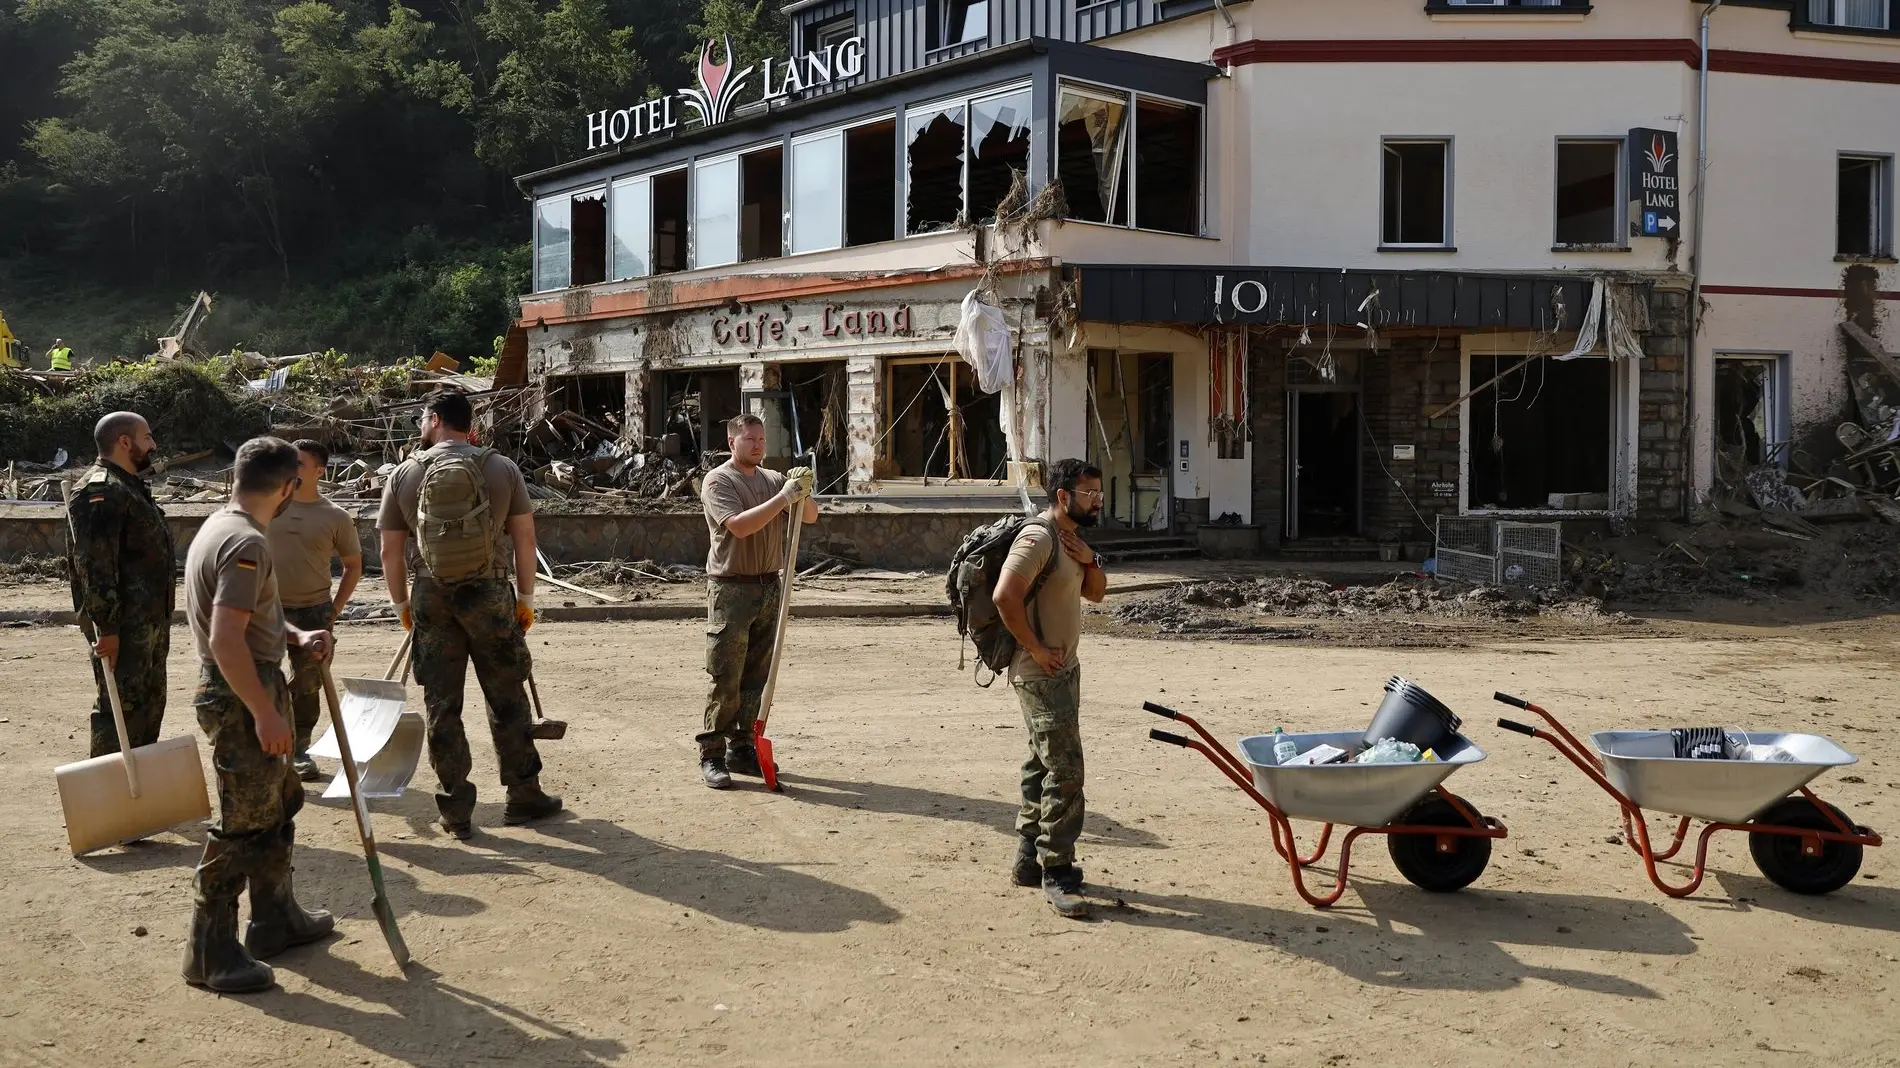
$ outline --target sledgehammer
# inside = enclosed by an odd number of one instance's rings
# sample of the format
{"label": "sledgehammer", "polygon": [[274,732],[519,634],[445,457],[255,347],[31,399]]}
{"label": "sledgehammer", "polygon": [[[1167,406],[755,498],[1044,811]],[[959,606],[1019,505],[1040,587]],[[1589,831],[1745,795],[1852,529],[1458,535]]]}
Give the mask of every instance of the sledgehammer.
{"label": "sledgehammer", "polygon": [[567,723],[562,720],[547,719],[544,715],[534,677],[530,670],[527,680],[528,687],[537,718],[532,730],[532,737],[537,740],[561,740],[567,732]]}

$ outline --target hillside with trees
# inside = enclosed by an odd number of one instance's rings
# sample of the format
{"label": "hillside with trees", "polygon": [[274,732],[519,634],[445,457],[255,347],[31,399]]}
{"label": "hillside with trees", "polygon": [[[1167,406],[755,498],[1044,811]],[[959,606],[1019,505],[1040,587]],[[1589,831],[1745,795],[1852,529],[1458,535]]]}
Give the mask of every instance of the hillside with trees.
{"label": "hillside with trees", "polygon": [[688,57],[704,37],[729,34],[742,55],[782,49],[785,22],[775,3],[728,0],[301,0],[0,0],[0,310],[37,358],[60,335],[86,360],[144,355],[200,289],[218,297],[201,343],[279,353],[339,349],[363,359],[391,360],[440,349],[462,358],[487,356],[529,280],[529,211],[512,177],[584,153],[584,112],[647,98],[689,79]]}

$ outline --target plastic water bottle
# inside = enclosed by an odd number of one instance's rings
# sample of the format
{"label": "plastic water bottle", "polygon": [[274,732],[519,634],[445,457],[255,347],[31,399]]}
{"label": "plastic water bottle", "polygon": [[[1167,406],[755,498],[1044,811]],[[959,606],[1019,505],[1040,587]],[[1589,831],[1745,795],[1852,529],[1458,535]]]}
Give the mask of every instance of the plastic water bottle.
{"label": "plastic water bottle", "polygon": [[1285,735],[1281,727],[1276,726],[1273,732],[1274,740],[1273,751],[1276,763],[1283,765],[1298,755],[1298,747],[1290,738]]}

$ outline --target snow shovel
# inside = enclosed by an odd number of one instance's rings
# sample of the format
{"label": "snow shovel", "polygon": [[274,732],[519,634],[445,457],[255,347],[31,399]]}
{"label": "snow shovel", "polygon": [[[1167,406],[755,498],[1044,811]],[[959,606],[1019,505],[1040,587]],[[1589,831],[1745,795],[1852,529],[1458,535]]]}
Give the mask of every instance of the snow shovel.
{"label": "snow shovel", "polygon": [[322,677],[325,696],[341,756],[342,774],[348,785],[352,804],[374,891],[372,906],[380,927],[399,969],[405,969],[411,957],[397,925],[394,912],[389,902],[377,853],[368,808],[359,788],[358,775],[334,682],[327,662],[322,665]]}
{"label": "snow shovel", "polygon": [[57,767],[55,774],[72,854],[77,856],[113,845],[139,840],[188,822],[209,818],[210,804],[196,738],[186,734],[135,749],[131,746],[112,664],[101,661],[101,665],[121,751]]}
{"label": "snow shovel", "polygon": [[771,740],[764,735],[775,691],[776,681],[782,654],[792,588],[796,573],[797,554],[802,526],[803,500],[799,500],[788,513],[790,524],[789,544],[783,572],[772,654],[768,676],[761,698],[760,710],[752,727],[755,747],[763,779],[768,790],[781,791]]}
{"label": "snow shovel", "polygon": [[[425,734],[418,715],[405,711],[406,687],[396,676],[412,647],[412,634],[406,636],[381,679],[343,677],[343,709],[354,732],[356,747],[365,753],[365,763],[355,767],[356,782],[349,782],[340,772],[323,794],[325,798],[342,798],[354,790],[363,797],[399,798],[419,765]],[[342,722],[333,710],[331,729],[309,748],[310,755],[342,760]]]}

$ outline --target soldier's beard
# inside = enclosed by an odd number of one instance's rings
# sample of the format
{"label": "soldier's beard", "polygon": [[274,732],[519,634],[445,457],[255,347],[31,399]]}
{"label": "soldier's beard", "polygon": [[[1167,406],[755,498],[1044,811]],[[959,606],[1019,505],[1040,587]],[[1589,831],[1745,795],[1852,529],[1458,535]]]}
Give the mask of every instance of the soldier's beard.
{"label": "soldier's beard", "polygon": [[141,474],[148,473],[153,469],[156,448],[136,454],[133,458],[134,471]]}
{"label": "soldier's beard", "polygon": [[1094,527],[1099,521],[1099,510],[1084,510],[1072,503],[1067,510],[1067,516],[1080,527]]}

